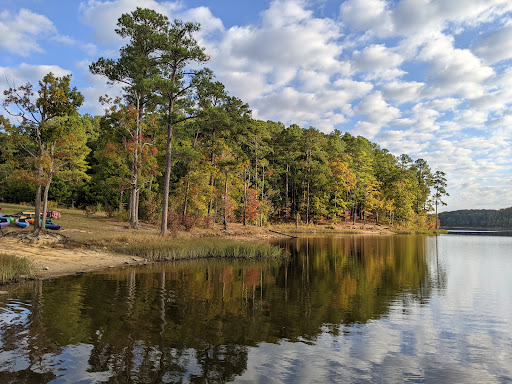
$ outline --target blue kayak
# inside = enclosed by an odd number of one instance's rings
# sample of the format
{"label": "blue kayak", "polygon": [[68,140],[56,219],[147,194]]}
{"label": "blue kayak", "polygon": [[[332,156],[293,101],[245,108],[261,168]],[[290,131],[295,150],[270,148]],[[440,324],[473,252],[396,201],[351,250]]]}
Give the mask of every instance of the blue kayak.
{"label": "blue kayak", "polygon": [[30,225],[29,222],[22,218],[20,218],[15,220],[15,224],[22,228],[25,228],[29,226]]}

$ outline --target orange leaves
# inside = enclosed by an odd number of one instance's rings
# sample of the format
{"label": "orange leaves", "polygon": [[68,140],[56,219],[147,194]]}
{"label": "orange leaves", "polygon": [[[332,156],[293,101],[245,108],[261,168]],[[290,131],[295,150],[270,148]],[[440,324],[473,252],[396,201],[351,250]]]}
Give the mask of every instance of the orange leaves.
{"label": "orange leaves", "polygon": [[258,199],[258,192],[255,188],[250,188],[247,192],[246,216],[247,221],[253,221],[257,219],[259,211],[260,211],[260,206],[261,202]]}

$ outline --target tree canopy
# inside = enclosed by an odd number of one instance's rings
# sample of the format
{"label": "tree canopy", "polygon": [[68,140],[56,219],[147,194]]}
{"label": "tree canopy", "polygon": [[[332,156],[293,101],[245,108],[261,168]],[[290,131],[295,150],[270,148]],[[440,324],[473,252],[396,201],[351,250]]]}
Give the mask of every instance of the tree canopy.
{"label": "tree canopy", "polygon": [[264,225],[275,220],[300,223],[372,221],[407,227],[435,228],[435,221],[427,214],[447,196],[445,174],[441,171],[433,172],[425,159],[412,159],[407,153],[396,156],[365,138],[336,130],[327,134],[313,127],[286,126],[280,122],[256,120],[252,118],[250,106],[230,94],[209,69],[203,67],[209,57],[194,37],[201,26],[177,20],[172,21],[152,10],[139,8],[119,18],[116,32],[128,42],[121,48],[117,59],[100,58],[90,66],[91,72],[124,85],[123,98],[101,97],[106,113],[102,116],[80,116],[77,111],[84,99],[79,91],[70,87],[70,76],[57,78],[50,73],[41,80],[37,97],[29,84],[5,91],[4,105],[19,121],[0,118],[0,143],[10,143],[1,147],[0,174],[0,198],[5,201],[18,201],[21,184],[34,193],[37,207],[44,186],[43,202],[50,196],[63,205],[100,206],[130,222],[130,227],[137,228],[139,220],[160,223],[162,236],[178,225],[188,228],[219,222],[227,228],[229,222],[240,222],[246,225]]}

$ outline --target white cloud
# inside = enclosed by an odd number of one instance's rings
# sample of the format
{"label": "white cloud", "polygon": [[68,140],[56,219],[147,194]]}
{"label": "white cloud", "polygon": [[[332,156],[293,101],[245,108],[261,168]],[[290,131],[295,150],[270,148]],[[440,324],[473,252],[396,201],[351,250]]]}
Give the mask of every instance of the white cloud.
{"label": "white cloud", "polygon": [[38,14],[26,9],[21,9],[17,14],[13,15],[7,10],[0,12],[0,48],[4,49],[12,53],[18,54],[22,56],[28,56],[34,52],[44,52],[38,41],[52,35],[56,35],[57,31],[53,23],[47,17]]}
{"label": "white cloud", "polygon": [[335,41],[340,35],[337,27],[333,22],[315,19],[302,20],[300,24],[291,24],[277,28],[274,24],[282,22],[268,19],[270,13],[264,16],[264,23],[267,27],[258,28],[251,26],[242,28],[236,27],[228,30],[220,46],[218,56],[214,58],[216,65],[230,67],[234,64],[227,62],[234,58],[235,62],[257,71],[268,70],[275,66],[283,67],[288,66],[298,67],[308,70],[320,70],[327,73],[335,73],[343,69],[336,57],[342,52]]}
{"label": "white cloud", "polygon": [[354,51],[352,56],[353,60],[353,67],[355,71],[369,73],[364,78],[371,79],[392,79],[403,75],[406,73],[398,68],[404,60],[401,56],[385,46],[381,44],[374,44],[369,46],[368,46],[361,51]]}
{"label": "white cloud", "polygon": [[424,61],[429,64],[428,80],[431,85],[430,90],[436,96],[458,95],[465,98],[472,99],[482,96],[485,92],[483,82],[494,75],[494,69],[483,64],[480,59],[473,55],[470,50],[454,48],[453,43],[453,37],[442,34],[438,34],[435,38],[427,42],[420,51],[417,60]]}
{"label": "white cloud", "polygon": [[207,35],[211,33],[220,32],[224,32],[224,26],[222,20],[214,16],[209,8],[203,6],[184,11],[180,16],[181,19],[187,21],[195,22],[200,24],[200,36]]}
{"label": "white cloud", "polygon": [[341,5],[340,10],[342,21],[352,28],[359,31],[372,29],[381,35],[386,35],[391,34],[393,27],[391,20],[391,14],[387,6],[387,2],[383,0],[348,0]]}
{"label": "white cloud", "polygon": [[397,102],[398,105],[409,102],[418,102],[422,97],[422,91],[425,86],[425,83],[415,82],[408,82],[392,81],[382,86],[383,97]]}
{"label": "white cloud", "polygon": [[488,64],[494,64],[503,60],[512,58],[512,25],[491,32],[482,38],[474,44],[473,50],[476,54],[482,57]]}
{"label": "white cloud", "polygon": [[166,2],[158,2],[154,0],[114,0],[110,1],[96,0],[88,0],[80,3],[79,8],[81,15],[82,22],[94,28],[95,32],[94,36],[96,41],[103,44],[119,44],[121,39],[114,31],[117,25],[117,21],[123,14],[133,12],[137,7],[152,9],[164,15],[169,16],[171,12],[179,9],[178,3]]}
{"label": "white cloud", "polygon": [[370,123],[382,126],[399,117],[401,113],[399,109],[388,104],[384,99],[381,92],[377,91],[365,97],[355,108],[355,112],[364,115],[366,121]]}
{"label": "white cloud", "polygon": [[[507,60],[512,58],[511,31],[512,2],[508,0],[347,0],[341,5],[339,20],[315,17],[317,4],[304,0],[273,0],[254,25],[240,25],[226,28],[215,12],[215,5],[189,8],[182,2],[158,2],[154,0],[88,0],[81,3],[80,10],[83,21],[95,29],[97,44],[85,47],[92,53],[114,58],[120,43],[114,32],[116,21],[121,14],[132,11],[138,6],[151,8],[172,18],[201,22],[202,30],[196,37],[211,57],[209,65],[230,93],[249,103],[255,118],[316,127],[325,132],[336,128],[363,135],[396,154],[407,153],[415,158],[424,157],[433,168],[448,171],[451,191],[459,193],[462,180],[474,180],[475,190],[484,189],[485,181],[478,176],[480,172],[491,172],[504,178],[512,173],[510,162],[512,143],[512,70]],[[108,91],[102,79],[92,80],[83,91],[90,108],[99,111],[94,105],[98,96]],[[493,29],[471,44],[462,30],[476,36],[486,28]],[[449,200],[454,206],[465,203],[455,194]]]}

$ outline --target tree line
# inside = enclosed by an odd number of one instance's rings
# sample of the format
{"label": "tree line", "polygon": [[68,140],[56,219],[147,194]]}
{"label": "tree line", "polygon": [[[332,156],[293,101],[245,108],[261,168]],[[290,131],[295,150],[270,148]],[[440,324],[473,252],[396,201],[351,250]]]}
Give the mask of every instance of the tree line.
{"label": "tree line", "polygon": [[439,217],[442,225],[446,227],[458,227],[481,228],[512,228],[512,207],[498,210],[460,210],[440,213]]}
{"label": "tree line", "polygon": [[447,194],[445,174],[441,171],[433,172],[424,159],[414,160],[406,154],[397,157],[361,136],[356,137],[338,130],[325,134],[314,128],[253,119],[249,105],[230,94],[205,65],[209,57],[194,37],[200,25],[176,20],[172,22],[151,9],[138,9],[119,18],[115,31],[127,41],[116,59],[102,57],[90,65],[90,71],[114,84],[123,84],[123,97],[113,98],[106,95],[100,99],[105,108],[104,116],[79,115],[84,96],[71,83],[71,76],[57,77],[50,73],[40,80],[37,91],[30,83],[4,91],[3,107],[13,118],[0,117],[1,169],[0,199],[11,202],[35,201],[36,215],[46,212],[48,199],[63,205],[90,207],[101,205],[109,213],[127,216],[131,228],[137,228],[140,220],[159,222],[162,236],[176,223],[189,228],[199,223],[222,222],[226,228],[231,221],[262,225],[272,220],[293,221],[307,224],[323,220],[371,220],[423,227],[438,225],[427,214],[439,205]]}

